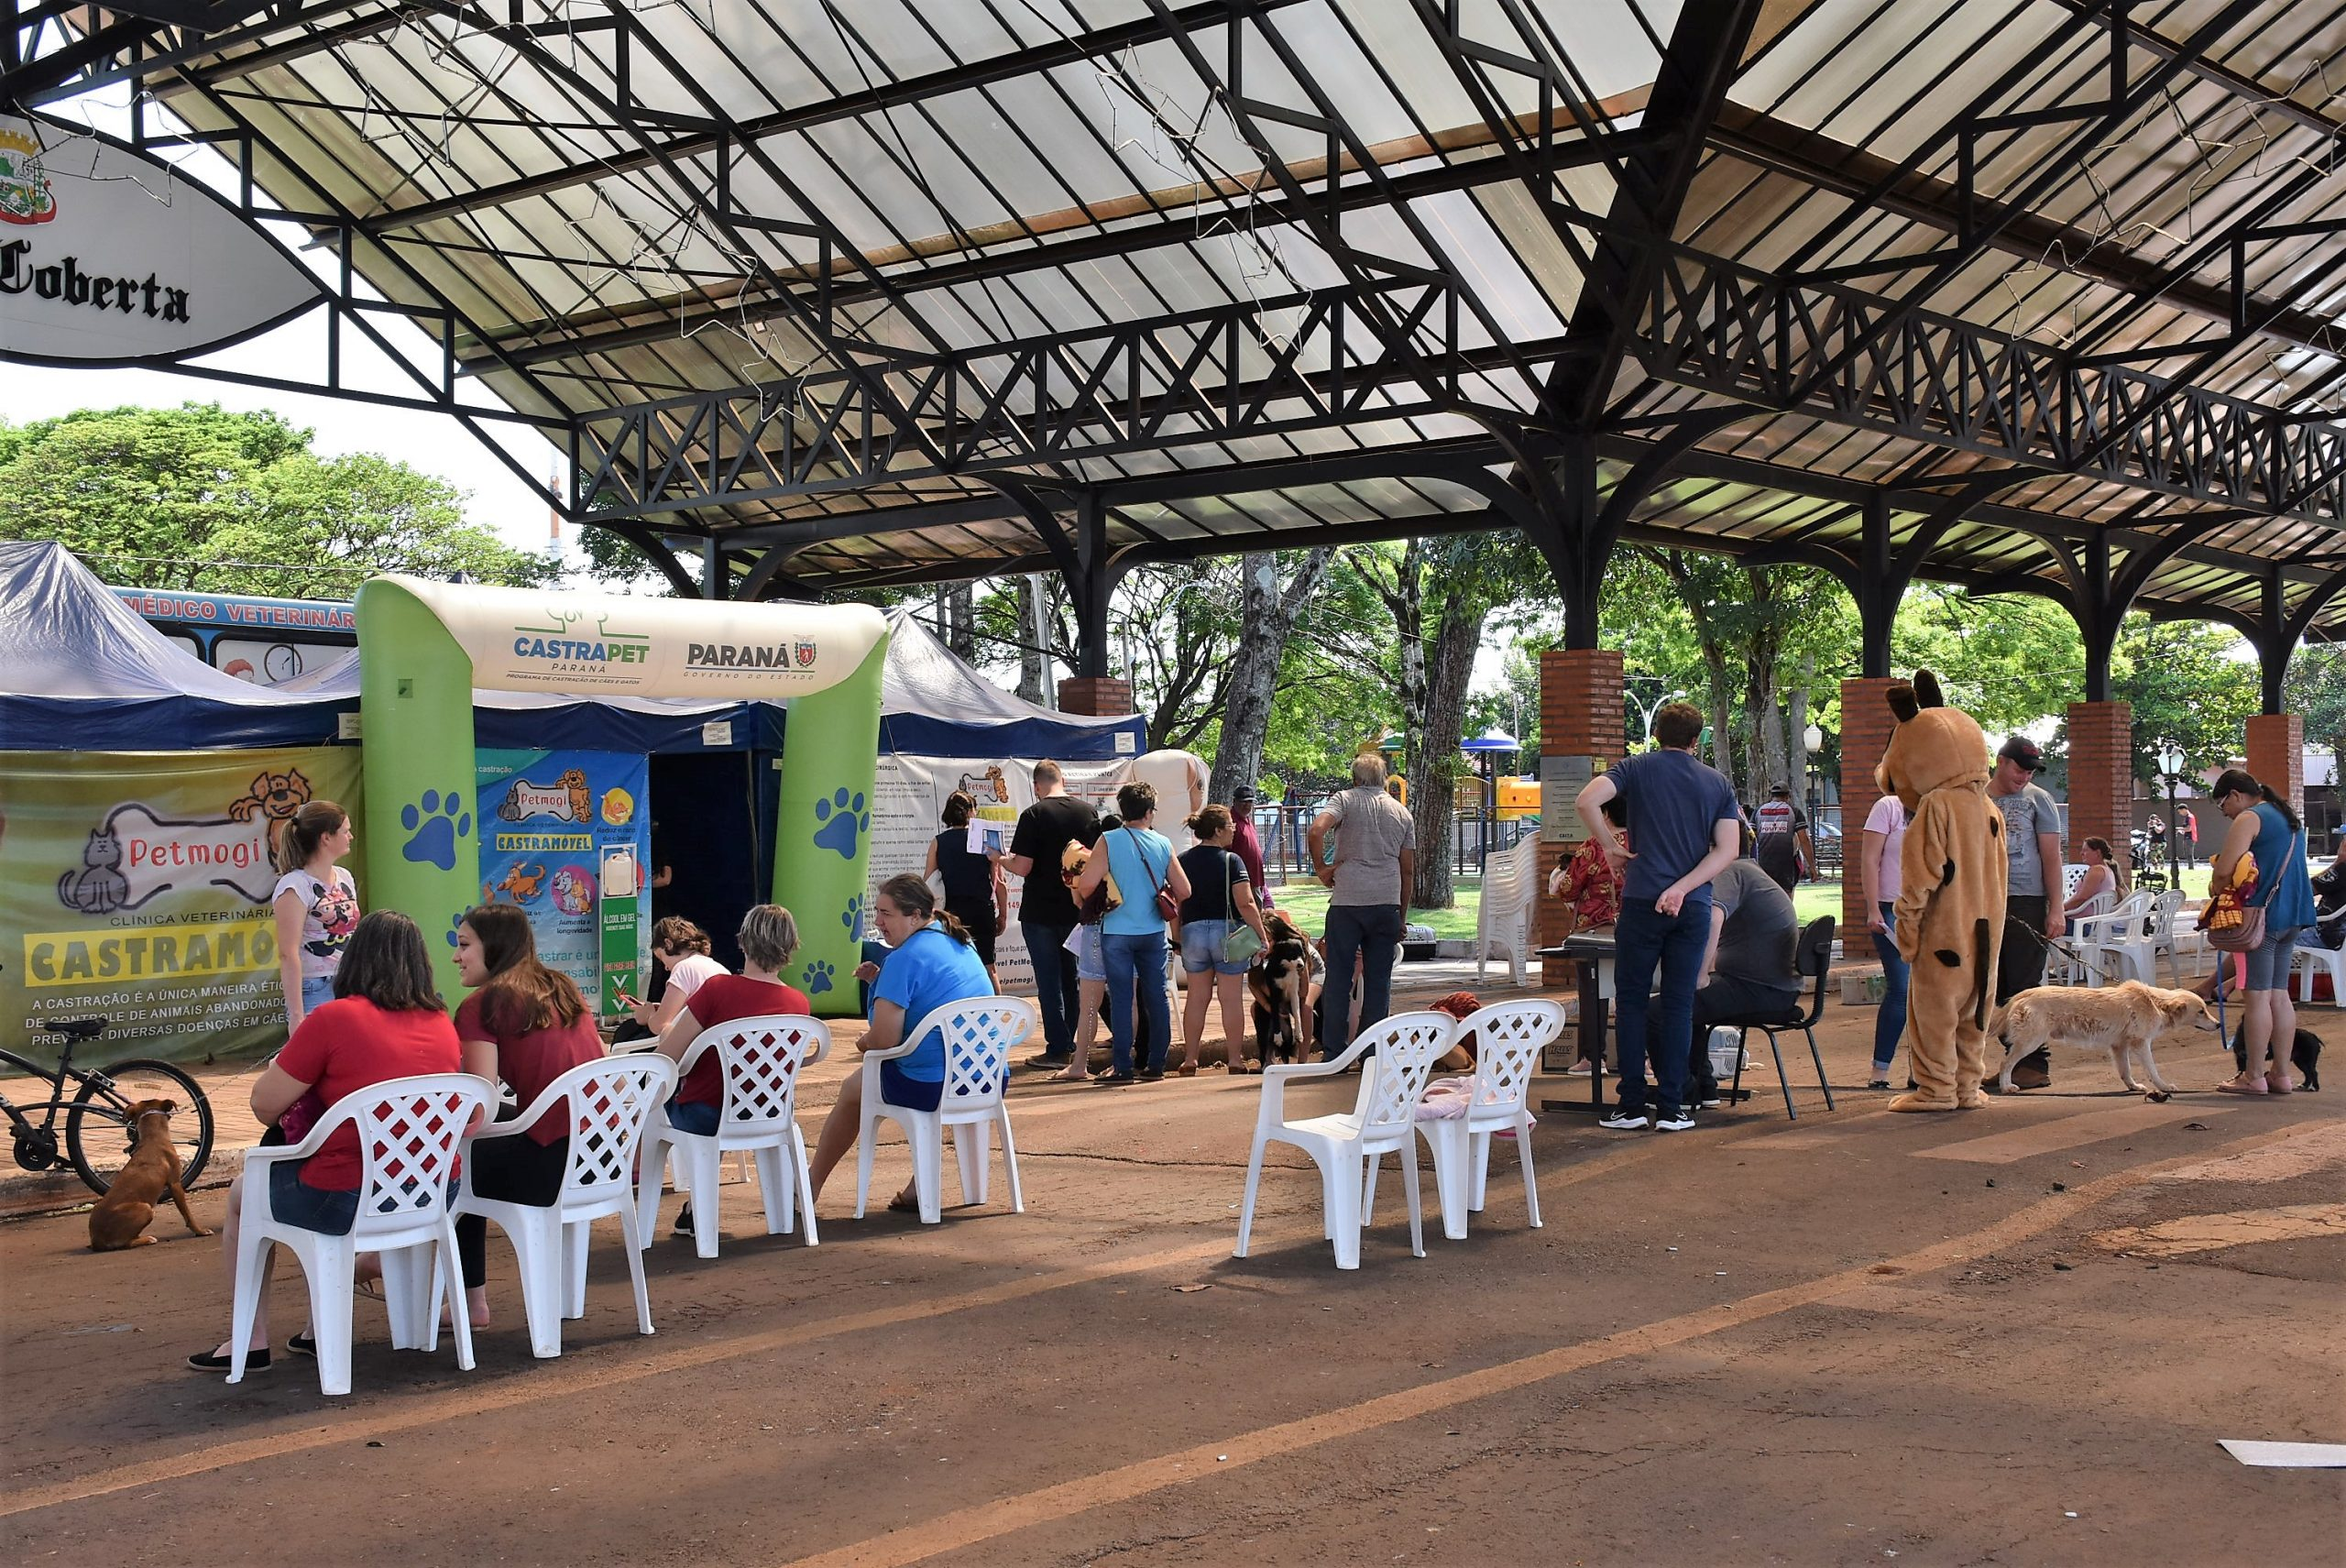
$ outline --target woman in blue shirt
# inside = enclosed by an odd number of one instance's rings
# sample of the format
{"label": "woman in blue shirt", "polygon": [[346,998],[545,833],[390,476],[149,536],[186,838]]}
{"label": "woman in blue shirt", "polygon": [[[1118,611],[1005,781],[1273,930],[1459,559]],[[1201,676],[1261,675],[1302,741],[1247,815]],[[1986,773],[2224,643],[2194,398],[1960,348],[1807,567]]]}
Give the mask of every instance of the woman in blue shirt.
{"label": "woman in blue shirt", "polygon": [[[1084,870],[1074,889],[1079,905],[1111,873],[1123,900],[1102,922],[1102,952],[1108,989],[1113,1067],[1095,1082],[1119,1084],[1163,1079],[1172,1025],[1167,992],[1167,922],[1157,906],[1157,891],[1168,888],[1177,902],[1189,896],[1189,884],[1166,838],[1152,828],[1157,799],[1153,786],[1136,782],[1120,787],[1117,808],[1124,825],[1101,839]],[[1135,1073],[1133,1051],[1135,991],[1151,1031],[1149,1060]]]}
{"label": "woman in blue shirt", "polygon": [[[2246,1069],[2240,1076],[2218,1086],[2220,1091],[2237,1094],[2290,1093],[2295,1088],[2287,1064],[2296,1032],[2296,1013],[2286,989],[2298,930],[2315,924],[2316,911],[2307,864],[2303,827],[2289,804],[2244,771],[2233,768],[2220,775],[2213,789],[2216,805],[2231,824],[2215,861],[2211,887],[2227,887],[2243,854],[2253,854],[2257,885],[2249,905],[2264,909],[2264,941],[2243,955],[2247,974],[2242,987]],[[2264,1067],[2269,1045],[2272,1066]]]}
{"label": "woman in blue shirt", "polygon": [[[968,931],[954,916],[939,911],[924,878],[904,872],[882,883],[873,911],[875,925],[891,949],[873,983],[871,1023],[858,1046],[862,1053],[891,1048],[903,1042],[907,1029],[936,1008],[955,1002],[996,994],[984,965],[971,947]],[[882,1089],[888,1103],[934,1112],[942,1101],[946,1060],[941,1029],[931,1029],[906,1056],[881,1062]],[[817,1199],[829,1174],[854,1145],[861,1129],[862,1075],[859,1070],[842,1082],[839,1096],[824,1123],[809,1168],[809,1190]],[[916,1195],[910,1182],[888,1206],[899,1212],[916,1209]]]}

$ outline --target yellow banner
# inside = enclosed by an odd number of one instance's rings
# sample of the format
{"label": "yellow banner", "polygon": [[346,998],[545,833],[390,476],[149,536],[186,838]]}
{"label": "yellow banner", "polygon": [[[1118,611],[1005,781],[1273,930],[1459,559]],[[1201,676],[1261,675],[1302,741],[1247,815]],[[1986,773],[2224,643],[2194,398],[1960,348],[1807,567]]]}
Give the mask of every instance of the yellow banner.
{"label": "yellow banner", "polygon": [[104,985],[126,980],[207,979],[276,970],[274,918],[264,917],[215,923],[190,923],[123,931],[74,930],[25,934],[23,941],[25,982],[31,988]]}

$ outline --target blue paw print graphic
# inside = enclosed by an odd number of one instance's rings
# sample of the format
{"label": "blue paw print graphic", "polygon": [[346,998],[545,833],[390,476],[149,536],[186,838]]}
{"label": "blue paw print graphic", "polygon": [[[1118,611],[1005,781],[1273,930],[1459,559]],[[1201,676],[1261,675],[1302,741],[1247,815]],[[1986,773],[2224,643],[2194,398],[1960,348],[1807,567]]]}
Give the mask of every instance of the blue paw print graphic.
{"label": "blue paw print graphic", "polygon": [[444,938],[448,947],[453,950],[459,945],[459,929],[464,922],[464,915],[460,913],[452,916],[447,929],[444,934]]}
{"label": "blue paw print graphic", "polygon": [[836,966],[827,960],[815,960],[806,965],[803,972],[805,990],[810,996],[822,994],[835,989]]}
{"label": "blue paw print graphic", "polygon": [[472,820],[459,795],[452,790],[444,797],[438,791],[427,790],[420,802],[402,806],[400,817],[401,825],[411,836],[401,850],[406,861],[432,864],[444,871],[453,871],[456,863],[456,845],[471,831]]}
{"label": "blue paw print graphic", "polygon": [[862,894],[856,894],[850,897],[840,917],[842,925],[851,938],[861,938],[864,914],[864,899]]}
{"label": "blue paw print graphic", "polygon": [[817,798],[813,810],[818,826],[812,839],[817,848],[833,850],[850,861],[854,859],[861,834],[871,826],[864,795],[841,787],[828,798]]}

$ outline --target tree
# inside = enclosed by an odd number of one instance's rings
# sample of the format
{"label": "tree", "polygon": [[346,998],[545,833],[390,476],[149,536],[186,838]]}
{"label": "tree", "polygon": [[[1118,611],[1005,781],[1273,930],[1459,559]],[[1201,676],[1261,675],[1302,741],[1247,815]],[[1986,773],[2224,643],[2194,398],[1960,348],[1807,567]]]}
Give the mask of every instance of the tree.
{"label": "tree", "polygon": [[2334,758],[2346,758],[2346,644],[2306,644],[2297,649],[2285,678],[2283,691],[2284,710],[2302,715],[2307,741],[2328,750]]}
{"label": "tree", "polygon": [[1284,584],[1280,581],[1280,555],[1272,552],[1250,553],[1240,557],[1241,629],[1228,680],[1228,695],[1222,720],[1207,798],[1227,803],[1239,784],[1253,785],[1259,777],[1280,674],[1296,621],[1319,588],[1333,552],[1323,547],[1290,556],[1289,573]]}
{"label": "tree", "polygon": [[441,479],[372,454],[323,459],[308,450],[312,434],[270,413],[230,413],[215,404],[186,403],[178,408],[86,411],[15,427],[0,421],[0,538],[60,542],[110,581],[126,586],[306,597],[346,597],[367,576],[391,571],[445,577],[462,572],[479,581],[513,585],[544,581],[551,574],[547,564],[464,521],[461,493]]}
{"label": "tree", "polygon": [[2184,752],[2187,774],[2222,766],[2239,753],[2247,719],[2259,710],[2261,696],[2255,665],[2232,656],[2240,639],[2228,629],[2197,621],[2154,621],[2139,613],[2129,616],[2121,627],[2112,663],[2111,697],[2132,705],[2134,778],[2156,787],[2161,778],[2157,754],[2163,742],[2174,742]]}

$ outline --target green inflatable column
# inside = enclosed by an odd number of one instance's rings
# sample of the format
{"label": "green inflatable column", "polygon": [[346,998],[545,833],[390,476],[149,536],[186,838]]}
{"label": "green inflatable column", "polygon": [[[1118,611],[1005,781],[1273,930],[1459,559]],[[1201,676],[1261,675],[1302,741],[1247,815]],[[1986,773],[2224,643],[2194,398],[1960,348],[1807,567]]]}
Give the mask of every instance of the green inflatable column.
{"label": "green inflatable column", "polygon": [[806,992],[817,1016],[852,1016],[858,1012],[853,970],[860,962],[881,703],[881,678],[888,641],[883,634],[846,682],[788,702],[783,772],[776,813],[773,884],[775,901],[793,911],[803,944],[784,979]]}
{"label": "green inflatable column", "polygon": [[370,905],[406,913],[422,928],[440,991],[451,1005],[463,994],[454,960],[454,925],[479,891],[472,663],[433,610],[397,583],[372,579],[357,592],[356,616],[361,656],[361,720],[365,806],[363,824]]}

